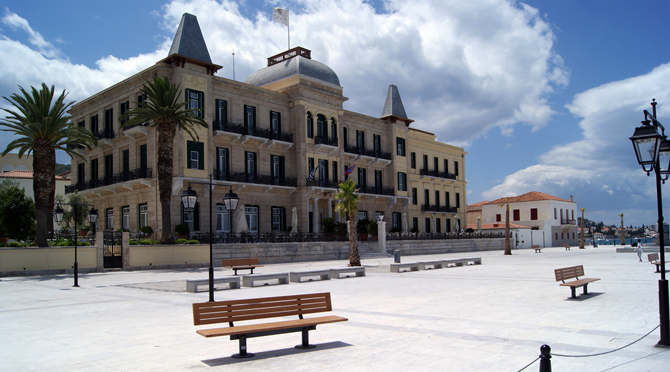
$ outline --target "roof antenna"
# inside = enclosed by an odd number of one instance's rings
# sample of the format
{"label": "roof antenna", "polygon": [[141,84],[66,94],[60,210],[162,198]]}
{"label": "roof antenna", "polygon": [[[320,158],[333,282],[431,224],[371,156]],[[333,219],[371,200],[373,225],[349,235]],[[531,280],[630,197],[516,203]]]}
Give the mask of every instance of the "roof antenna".
{"label": "roof antenna", "polygon": [[233,79],[235,82],[235,64],[234,59],[235,53],[233,48],[232,56],[233,62]]}

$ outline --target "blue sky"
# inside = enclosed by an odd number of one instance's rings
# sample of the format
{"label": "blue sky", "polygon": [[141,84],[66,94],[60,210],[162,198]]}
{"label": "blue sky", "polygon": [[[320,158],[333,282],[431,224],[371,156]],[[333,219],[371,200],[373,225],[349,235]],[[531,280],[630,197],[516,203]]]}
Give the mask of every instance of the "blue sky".
{"label": "blue sky", "polygon": [[[670,51],[667,38],[670,1],[580,1],[432,0],[364,2],[360,0],[262,1],[191,0],[93,1],[28,2],[0,0],[0,96],[10,96],[19,84],[25,87],[43,82],[67,90],[72,100],[81,100],[149,66],[165,57],[183,11],[197,15],[214,62],[224,66],[217,75],[232,79],[232,52],[235,48],[236,79],[241,80],[264,65],[265,58],[286,49],[286,28],[270,19],[273,5],[291,9],[291,45],[311,49],[313,58],[330,66],[339,75],[347,101],[344,108],[373,116],[380,116],[389,83],[397,85],[414,127],[435,133],[440,141],[465,147],[468,204],[537,190],[568,199],[571,194],[589,218],[615,224],[624,212],[626,225],[650,224],[656,221],[654,181],[638,167],[629,139],[653,97],[658,101],[659,120],[670,124]],[[1,134],[0,150],[12,139]],[[70,160],[61,154],[57,160],[62,163]],[[667,215],[670,207],[666,197],[664,204]]]}

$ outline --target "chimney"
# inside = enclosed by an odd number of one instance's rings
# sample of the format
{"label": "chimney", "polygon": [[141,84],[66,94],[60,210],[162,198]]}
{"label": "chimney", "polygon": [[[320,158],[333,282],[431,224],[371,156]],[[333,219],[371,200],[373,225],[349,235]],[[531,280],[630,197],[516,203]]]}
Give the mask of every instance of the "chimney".
{"label": "chimney", "polygon": [[570,195],[570,201],[573,202],[573,195]]}

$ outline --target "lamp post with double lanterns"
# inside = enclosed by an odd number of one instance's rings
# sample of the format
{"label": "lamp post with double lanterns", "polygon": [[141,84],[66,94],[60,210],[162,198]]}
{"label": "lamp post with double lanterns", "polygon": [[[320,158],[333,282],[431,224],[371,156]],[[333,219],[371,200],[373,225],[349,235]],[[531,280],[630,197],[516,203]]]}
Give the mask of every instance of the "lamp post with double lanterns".
{"label": "lamp post with double lanterns", "polygon": [[199,184],[209,186],[209,301],[214,302],[214,281],[213,258],[213,231],[212,224],[213,192],[214,186],[225,186],[230,188],[229,192],[224,196],[223,200],[225,208],[228,212],[234,212],[237,208],[239,197],[232,190],[232,186],[224,184],[213,184],[212,175],[210,172],[208,183],[202,182],[188,182],[189,186],[181,195],[182,204],[185,212],[192,212],[194,209],[197,202],[198,195],[195,191],[191,189],[191,184]]}
{"label": "lamp post with double lanterns", "polygon": [[665,274],[665,250],[664,223],[662,205],[661,182],[666,180],[670,174],[670,143],[664,133],[664,127],[656,119],[656,101],[652,100],[652,113],[644,110],[645,119],[640,127],[636,127],[634,135],[628,139],[632,141],[638,162],[648,176],[653,170],[655,173],[656,183],[658,218],[658,235],[660,252],[661,278],[658,283],[659,291],[660,335],[658,346],[670,347],[670,326],[668,284]]}
{"label": "lamp post with double lanterns", "polygon": [[90,206],[91,208],[87,215],[87,219],[90,224],[96,224],[98,217],[98,211],[94,209],[92,204],[78,203],[59,203],[53,213],[54,219],[56,223],[60,226],[63,220],[64,215],[64,211],[60,205],[67,205],[72,207],[74,212],[74,263],[73,267],[74,271],[74,283],[73,287],[79,287],[78,282],[78,266],[77,254],[78,238],[77,233],[78,214],[77,216],[78,207],[83,206],[87,207]]}

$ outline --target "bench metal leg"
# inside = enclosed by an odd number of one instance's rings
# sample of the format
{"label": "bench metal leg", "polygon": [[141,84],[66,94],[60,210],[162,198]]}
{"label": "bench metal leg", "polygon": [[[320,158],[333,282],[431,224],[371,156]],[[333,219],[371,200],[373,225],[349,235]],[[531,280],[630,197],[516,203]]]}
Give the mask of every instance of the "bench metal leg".
{"label": "bench metal leg", "polygon": [[576,287],[570,287],[571,291],[571,298],[576,298]]}
{"label": "bench metal leg", "polygon": [[254,354],[252,353],[247,353],[247,345],[246,341],[247,337],[245,336],[240,336],[239,339],[239,353],[237,354],[232,355],[233,358],[249,358],[254,356]]}
{"label": "bench metal leg", "polygon": [[309,342],[309,330],[307,329],[303,329],[302,332],[302,344],[300,345],[296,345],[295,348],[300,349],[311,349],[317,347],[314,345],[310,345]]}
{"label": "bench metal leg", "polygon": [[583,288],[583,294],[585,295],[589,294],[587,292],[587,288],[588,284],[585,284]]}

